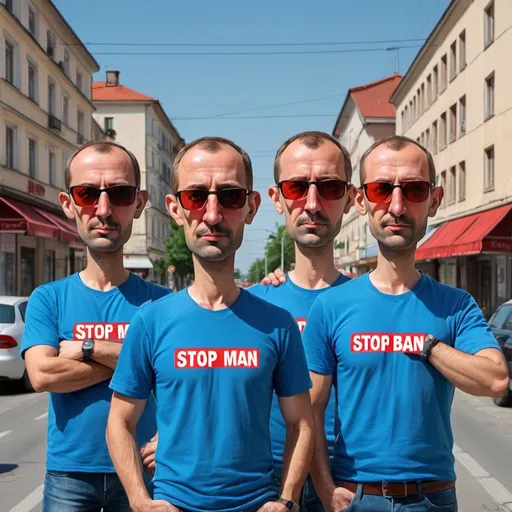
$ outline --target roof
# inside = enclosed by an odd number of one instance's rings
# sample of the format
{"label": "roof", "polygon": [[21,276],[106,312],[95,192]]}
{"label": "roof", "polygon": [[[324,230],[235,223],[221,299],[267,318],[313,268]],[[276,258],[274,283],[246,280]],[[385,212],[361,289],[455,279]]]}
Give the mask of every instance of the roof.
{"label": "roof", "polygon": [[129,88],[123,85],[111,86],[107,86],[105,82],[93,82],[92,87],[92,101],[124,101],[147,102],[155,102],[156,100],[151,97]]}
{"label": "roof", "polygon": [[370,83],[355,87],[349,89],[346,97],[335,124],[333,132],[335,132],[341,119],[341,116],[350,97],[352,98],[363,118],[387,118],[394,119],[396,114],[395,107],[388,101],[403,77],[396,73],[390,76]]}

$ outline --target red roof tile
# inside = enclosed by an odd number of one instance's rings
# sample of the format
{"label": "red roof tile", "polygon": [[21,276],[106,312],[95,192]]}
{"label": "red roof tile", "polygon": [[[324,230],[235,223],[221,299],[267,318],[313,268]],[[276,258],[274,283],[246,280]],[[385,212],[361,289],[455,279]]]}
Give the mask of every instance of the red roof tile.
{"label": "red roof tile", "polygon": [[391,76],[371,83],[349,89],[349,91],[353,98],[362,116],[366,118],[395,118],[395,106],[388,102],[391,96],[401,79],[401,75],[395,74]]}
{"label": "red roof tile", "polygon": [[93,82],[92,87],[92,101],[130,101],[155,102],[155,99],[122,85],[114,86],[106,86],[106,82]]}

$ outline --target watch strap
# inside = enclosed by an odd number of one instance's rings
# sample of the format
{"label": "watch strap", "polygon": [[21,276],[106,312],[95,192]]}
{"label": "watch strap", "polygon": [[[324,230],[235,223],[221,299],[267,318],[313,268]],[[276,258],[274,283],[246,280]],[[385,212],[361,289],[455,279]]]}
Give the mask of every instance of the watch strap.
{"label": "watch strap", "polygon": [[440,340],[436,337],[434,335],[428,334],[425,339],[425,340],[422,352],[420,357],[422,361],[427,362],[431,351],[435,345],[436,345],[442,340]]}
{"label": "watch strap", "polygon": [[277,502],[285,505],[289,511],[294,512],[300,512],[300,506],[296,503],[290,500],[287,500],[283,498],[279,497],[276,501]]}

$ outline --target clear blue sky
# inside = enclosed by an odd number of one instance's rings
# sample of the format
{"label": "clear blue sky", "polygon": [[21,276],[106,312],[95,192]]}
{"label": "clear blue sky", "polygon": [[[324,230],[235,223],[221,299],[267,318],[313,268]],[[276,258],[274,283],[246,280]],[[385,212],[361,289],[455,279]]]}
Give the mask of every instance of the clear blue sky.
{"label": "clear blue sky", "polygon": [[[229,52],[324,51],[418,45],[422,43],[403,40],[426,38],[448,4],[450,0],[367,0],[354,2],[347,0],[261,0],[254,2],[227,0],[208,1],[132,0],[54,0],[57,6],[99,63],[102,69],[93,79],[103,80],[106,69],[119,69],[121,83],[160,100],[168,115],[187,142],[203,135],[217,135],[231,138],[247,150],[253,160],[256,187],[263,195],[262,206],[252,226],[246,229],[244,242],[237,255],[236,265],[245,272],[255,258],[262,257],[268,229],[272,230],[281,219],[275,212],[266,193],[272,178],[273,155],[281,143],[291,135],[304,130],[320,130],[331,132],[348,88],[379,79],[397,71],[396,51],[384,51],[288,55],[141,55],[119,55],[120,52]],[[220,47],[168,46],[101,46],[92,43],[208,43],[294,43],[396,40],[398,42],[317,46]],[[399,72],[404,75],[420,46],[399,50]],[[213,116],[247,109],[259,110],[236,114],[244,119],[224,119]],[[300,104],[264,109],[260,107],[330,97]],[[202,116],[214,118],[197,120],[182,118]],[[278,117],[300,115],[308,117]]]}

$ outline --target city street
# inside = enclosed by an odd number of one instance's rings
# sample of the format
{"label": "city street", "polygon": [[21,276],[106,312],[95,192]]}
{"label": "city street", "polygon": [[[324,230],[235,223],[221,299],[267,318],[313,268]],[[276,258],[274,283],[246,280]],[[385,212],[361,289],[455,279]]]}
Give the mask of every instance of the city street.
{"label": "city street", "polygon": [[[457,458],[458,489],[460,512],[504,512],[512,509],[512,420],[512,409],[502,409],[495,406],[490,399],[473,397],[457,392],[452,415],[456,446],[454,450]],[[25,512],[41,510],[42,485],[44,470],[48,394],[20,394],[3,383],[0,392],[0,497],[0,512]]]}

